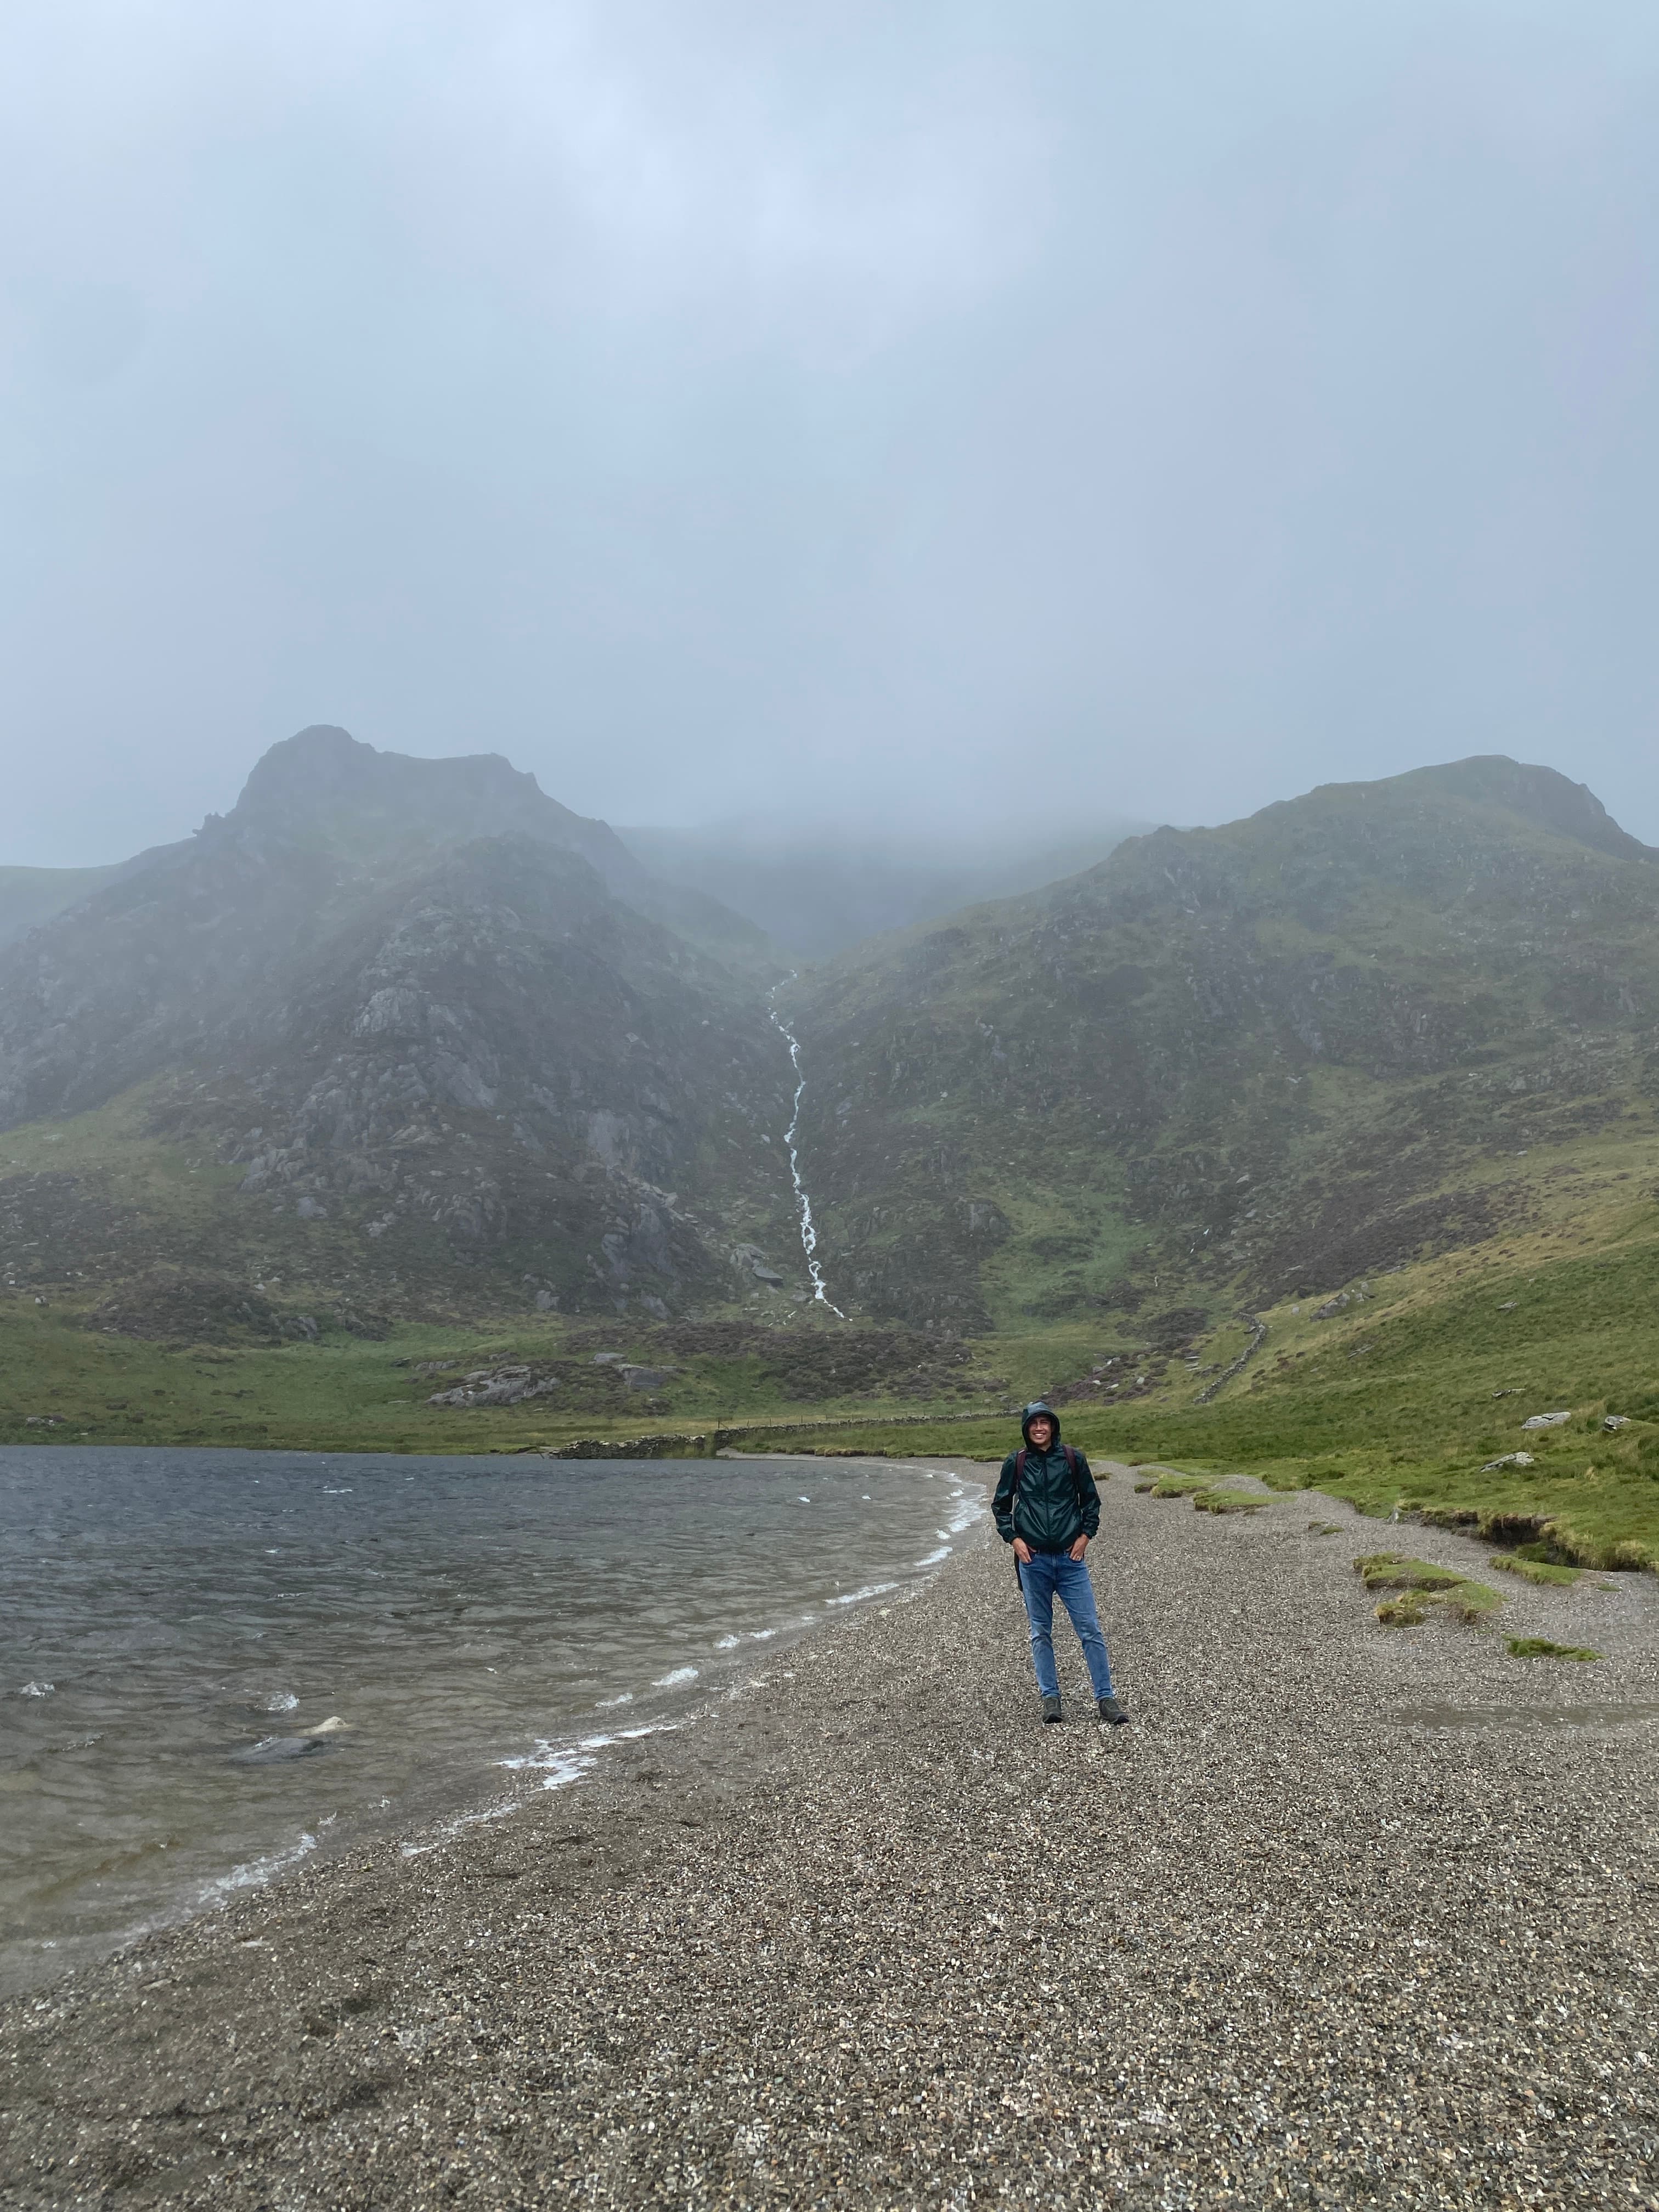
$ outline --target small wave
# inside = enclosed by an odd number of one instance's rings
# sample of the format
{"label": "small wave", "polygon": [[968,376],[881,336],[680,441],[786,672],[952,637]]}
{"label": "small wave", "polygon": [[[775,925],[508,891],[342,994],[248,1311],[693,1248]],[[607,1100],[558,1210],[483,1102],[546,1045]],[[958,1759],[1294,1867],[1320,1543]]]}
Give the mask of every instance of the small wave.
{"label": "small wave", "polygon": [[866,1586],[851,1593],[833,1597],[826,1601],[827,1604],[834,1606],[846,1606],[862,1601],[879,1595],[887,1594],[899,1586],[896,1583],[884,1582],[878,1584]]}
{"label": "small wave", "polygon": [[634,1701],[634,1692],[622,1692],[616,1696],[596,1701],[596,1709],[609,1709],[625,1705]]}
{"label": "small wave", "polygon": [[261,1709],[267,1712],[275,1714],[296,1710],[300,1700],[295,1694],[285,1692],[273,1692],[264,1699]]}
{"label": "small wave", "polygon": [[[508,1770],[539,1773],[543,1790],[558,1790],[577,1781],[596,1764],[594,1751],[616,1739],[602,1735],[579,1747],[558,1747],[541,1740],[533,1753],[503,1759],[497,1763]],[[412,1855],[405,1845],[405,1855]]]}
{"label": "small wave", "polygon": [[[425,1855],[447,1843],[473,1826],[498,1820],[510,1816],[520,1809],[519,1800],[501,1800],[489,1806],[457,1817],[445,1823],[427,1844],[404,1842],[399,1844],[400,1855],[406,1858]],[[559,1785],[550,1781],[544,1786],[553,1787]],[[503,1765],[514,1763],[503,1760]]]}
{"label": "small wave", "polygon": [[332,1487],[324,1485],[323,1494],[327,1495],[348,1495],[354,1494],[351,1487]]}
{"label": "small wave", "polygon": [[810,1497],[801,1493],[798,1498],[798,1501],[805,1504],[808,1504],[811,1502]]}
{"label": "small wave", "polygon": [[318,1848],[318,1837],[305,1831],[295,1844],[285,1850],[237,1865],[227,1874],[207,1884],[200,1893],[198,1901],[205,1909],[228,1904],[232,1897],[243,1890],[263,1887],[301,1862]]}
{"label": "small wave", "polygon": [[914,1563],[918,1569],[928,1567],[939,1563],[951,1556],[951,1547],[948,1543]]}
{"label": "small wave", "polygon": [[16,1694],[26,1697],[42,1698],[54,1693],[56,1686],[52,1682],[41,1680],[33,1680],[21,1686]]}
{"label": "small wave", "polygon": [[714,1648],[718,1650],[727,1650],[736,1648],[742,1642],[742,1638],[737,1634],[728,1634],[715,1640]]}
{"label": "small wave", "polygon": [[672,1669],[663,1676],[655,1680],[653,1686],[663,1688],[678,1686],[698,1679],[699,1670],[695,1667],[687,1665]]}
{"label": "small wave", "polygon": [[635,1741],[661,1733],[677,1732],[680,1724],[671,1721],[641,1724],[634,1728],[580,1739],[576,1749],[583,1752],[594,1751],[622,1742]]}

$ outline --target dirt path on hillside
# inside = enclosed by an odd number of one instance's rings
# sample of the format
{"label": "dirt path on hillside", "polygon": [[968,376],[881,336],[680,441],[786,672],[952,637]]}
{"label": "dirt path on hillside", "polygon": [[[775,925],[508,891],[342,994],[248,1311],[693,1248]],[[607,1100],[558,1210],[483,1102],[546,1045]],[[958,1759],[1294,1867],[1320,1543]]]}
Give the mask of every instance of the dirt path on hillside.
{"label": "dirt path on hillside", "polygon": [[319,2208],[1090,2204],[1659,2206],[1659,1581],[1631,1576],[1513,1595],[1503,1627],[1604,1650],[1595,1666],[1510,1659],[1490,1629],[1380,1630],[1350,1560],[1387,1544],[1478,1572],[1486,1554],[1460,1538],[1385,1528],[1304,1494],[1225,1520],[1138,1493],[1121,1475],[1108,1486],[1097,1579],[1130,1729],[1097,1729],[1069,1631],[1062,1662],[1075,1721],[1038,1726],[1018,1600],[1000,1544],[953,1560],[921,1594],[803,1643],[692,1729],[623,1748],[591,1779],[416,1859],[380,1850],[295,1881],[3,2011],[5,2204]]}

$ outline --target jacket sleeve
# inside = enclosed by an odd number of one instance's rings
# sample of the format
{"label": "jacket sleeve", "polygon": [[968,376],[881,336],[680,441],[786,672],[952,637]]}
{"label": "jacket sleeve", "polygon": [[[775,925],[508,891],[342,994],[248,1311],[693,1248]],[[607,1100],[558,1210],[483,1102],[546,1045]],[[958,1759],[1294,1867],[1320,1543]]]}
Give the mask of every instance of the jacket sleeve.
{"label": "jacket sleeve", "polygon": [[[992,1503],[992,1510],[999,1533],[1006,1544],[1014,1540],[1013,1504],[1018,1454],[1011,1452],[1005,1461]],[[1098,1517],[1098,1504],[1097,1499],[1096,1512]]]}
{"label": "jacket sleeve", "polygon": [[1085,1455],[1079,1450],[1077,1455],[1076,1468],[1079,1504],[1082,1516],[1084,1534],[1092,1541],[1098,1533],[1101,1511],[1101,1503],[1097,1485]]}

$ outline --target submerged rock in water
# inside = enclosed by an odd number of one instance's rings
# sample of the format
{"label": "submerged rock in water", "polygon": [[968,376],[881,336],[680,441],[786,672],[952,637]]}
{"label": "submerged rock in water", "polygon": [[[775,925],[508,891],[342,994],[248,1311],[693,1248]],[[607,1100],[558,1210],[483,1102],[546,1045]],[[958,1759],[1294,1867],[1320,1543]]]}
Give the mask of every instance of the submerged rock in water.
{"label": "submerged rock in water", "polygon": [[255,1765],[276,1764],[325,1753],[330,1747],[327,1741],[314,1735],[299,1736],[267,1738],[228,1754],[233,1763]]}

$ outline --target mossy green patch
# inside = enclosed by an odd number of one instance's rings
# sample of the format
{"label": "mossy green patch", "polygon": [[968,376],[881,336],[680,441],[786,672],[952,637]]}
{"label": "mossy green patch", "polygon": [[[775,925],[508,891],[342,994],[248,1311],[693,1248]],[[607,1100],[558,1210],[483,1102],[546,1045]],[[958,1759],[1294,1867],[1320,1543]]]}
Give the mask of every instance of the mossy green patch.
{"label": "mossy green patch", "polygon": [[1356,1558],[1354,1567],[1368,1589],[1415,1589],[1438,1592],[1455,1587],[1465,1579],[1455,1571],[1390,1552]]}
{"label": "mossy green patch", "polygon": [[1527,1558],[1518,1553],[1499,1553],[1490,1557],[1489,1565],[1492,1567],[1536,1585],[1571,1585],[1580,1579],[1581,1570]]}
{"label": "mossy green patch", "polygon": [[1376,1607],[1376,1619],[1385,1626],[1419,1626],[1427,1617],[1431,1607],[1437,1607],[1466,1622],[1475,1622],[1500,1608],[1505,1601],[1496,1589],[1434,1564],[1386,1552],[1357,1558],[1353,1565],[1368,1590],[1391,1590],[1399,1594],[1384,1599]]}
{"label": "mossy green patch", "polygon": [[1195,1510],[1218,1516],[1254,1512],[1261,1510],[1272,1502],[1269,1498],[1251,1492],[1224,1488],[1204,1488],[1194,1494],[1193,1501]]}
{"label": "mossy green patch", "polygon": [[1595,1662],[1605,1655],[1587,1647],[1566,1646],[1540,1637],[1517,1637],[1506,1639],[1506,1648],[1510,1655],[1517,1657],[1549,1658],[1582,1662]]}

